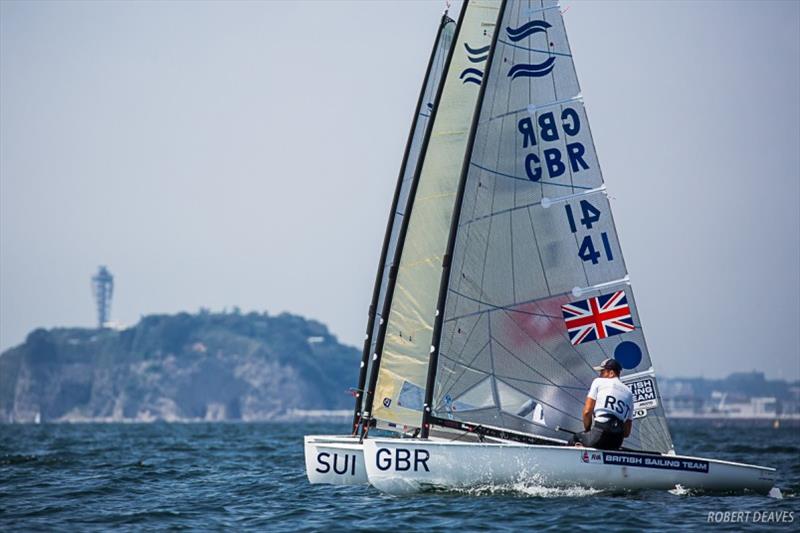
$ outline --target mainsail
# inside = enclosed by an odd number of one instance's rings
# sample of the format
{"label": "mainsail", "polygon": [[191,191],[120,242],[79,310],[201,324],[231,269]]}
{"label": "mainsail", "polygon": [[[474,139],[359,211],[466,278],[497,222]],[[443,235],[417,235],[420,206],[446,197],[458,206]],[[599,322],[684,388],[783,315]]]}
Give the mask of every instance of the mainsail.
{"label": "mainsail", "polygon": [[633,389],[636,399],[634,429],[625,446],[663,452],[671,451],[672,443],[604,186],[560,10],[554,0],[506,0],[481,93],[478,115],[467,151],[468,165],[462,176],[448,247],[439,293],[431,352],[427,400],[433,411],[426,414],[426,425],[456,421],[496,427],[534,435],[564,437],[554,429],[582,430],[581,411],[596,366],[603,358],[614,357],[624,365],[623,380]]}
{"label": "mainsail", "polygon": [[398,248],[400,230],[411,200],[410,189],[422,149],[422,145],[430,122],[430,117],[450,50],[455,29],[455,22],[444,14],[438,30],[417,104],[393,198],[374,286],[363,350],[354,412],[353,427],[355,432],[359,423],[366,395],[362,394],[364,389],[371,364],[370,354],[374,353],[378,330],[383,318],[380,312],[383,306],[389,281],[389,273]]}
{"label": "mainsail", "polygon": [[442,261],[447,242],[458,184],[489,48],[496,26],[499,3],[491,0],[477,0],[464,3],[442,86],[433,109],[432,124],[423,147],[423,155],[418,165],[410,213],[399,237],[403,244],[389,269],[390,278],[382,313],[383,319],[376,337],[375,357],[379,365],[378,372],[373,372],[367,391],[366,415],[391,424],[417,427],[421,426],[421,410],[428,365],[430,341]]}

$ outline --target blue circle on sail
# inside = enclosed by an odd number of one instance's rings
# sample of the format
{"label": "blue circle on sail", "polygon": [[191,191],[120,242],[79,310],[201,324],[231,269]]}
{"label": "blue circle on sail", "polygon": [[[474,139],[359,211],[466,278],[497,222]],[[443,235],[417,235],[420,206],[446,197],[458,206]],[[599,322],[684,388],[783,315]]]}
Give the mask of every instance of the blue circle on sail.
{"label": "blue circle on sail", "polygon": [[629,341],[623,341],[615,348],[614,357],[624,369],[632,369],[638,366],[642,359],[642,351],[636,343]]}

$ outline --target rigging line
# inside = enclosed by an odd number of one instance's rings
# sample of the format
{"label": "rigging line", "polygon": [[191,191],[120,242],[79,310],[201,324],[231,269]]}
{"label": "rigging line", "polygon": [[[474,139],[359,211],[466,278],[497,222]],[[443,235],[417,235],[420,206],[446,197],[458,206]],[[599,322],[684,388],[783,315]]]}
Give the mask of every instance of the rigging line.
{"label": "rigging line", "polygon": [[[529,8],[524,11],[521,16],[530,17],[534,15],[548,10],[555,9],[559,9],[560,7],[558,4],[546,7],[534,8]],[[521,6],[520,9],[521,12]]]}
{"label": "rigging line", "polygon": [[[555,386],[560,388],[560,386],[543,374],[524,361],[510,350],[503,345],[497,338],[491,337],[495,342],[514,358],[516,359],[525,366],[543,378],[551,383]],[[567,394],[568,397],[574,400],[582,406],[585,402],[580,398],[578,398],[570,394]],[[579,382],[583,383],[580,379]],[[543,351],[547,352],[543,348]]]}
{"label": "rigging line", "polygon": [[[465,349],[469,344],[471,337],[482,317],[475,321],[465,342],[458,354],[457,357],[461,358]],[[444,381],[441,385],[442,390],[445,390],[447,386],[449,386],[451,381],[456,382],[460,379],[464,372],[454,379],[451,377]],[[475,360],[486,347],[486,343],[475,355],[470,362],[471,365]]]}
{"label": "rigging line", "polygon": [[[491,316],[487,317],[489,340],[489,349],[491,369],[492,375],[494,376],[496,372],[495,367],[494,353],[492,343],[493,337],[491,329]],[[497,383],[496,379],[490,379],[490,384],[492,392],[493,399],[496,406],[500,408],[501,405],[499,396],[499,392],[497,389]]]}
{"label": "rigging line", "polygon": [[[479,304],[487,306],[492,308],[485,310],[471,313],[470,315],[489,312],[496,310],[509,310],[515,312],[521,312],[508,308],[524,304],[537,302],[538,298],[530,301],[511,304],[508,306],[500,306],[465,295],[453,289],[450,289],[451,292],[459,296]],[[531,314],[548,318],[561,318],[545,314],[525,313],[526,314]],[[463,317],[457,317],[447,320],[448,321],[454,320],[458,318],[464,318]],[[463,316],[469,316],[468,314]]]}
{"label": "rigging line", "polygon": [[[473,312],[458,316],[445,320],[446,323],[460,319],[500,310],[507,310],[512,312],[516,312],[549,318],[557,319],[562,317],[545,314],[539,314],[511,309],[513,307],[534,303],[542,299],[541,296],[533,299],[525,301],[513,303],[506,306],[492,306],[492,308]],[[486,305],[493,305],[480,301],[459,293],[456,293],[464,297]],[[572,293],[567,292],[551,296],[551,298],[555,298],[559,296],[564,296]],[[450,289],[451,292],[457,292],[453,289]]]}
{"label": "rigging line", "polygon": [[515,268],[514,238],[513,225],[513,217],[509,215],[510,251],[511,274],[512,290],[512,298],[516,300],[516,291]]}
{"label": "rigging line", "polygon": [[518,381],[528,383],[545,387],[555,387],[559,389],[571,389],[580,391],[584,391],[586,389],[583,387],[567,386],[558,385],[554,385],[551,383],[547,383],[530,380],[523,378],[511,376],[495,375],[496,378],[503,380]]}
{"label": "rigging line", "polygon": [[549,50],[543,50],[526,47],[508,42],[498,38],[498,42],[510,47],[517,48],[528,51],[542,53],[547,54],[550,56],[572,57],[570,53],[557,52]]}
{"label": "rigging line", "polygon": [[[450,360],[456,365],[463,367],[461,374],[454,381],[453,385],[460,380],[462,375],[468,370],[485,374],[488,376],[491,375],[485,371],[475,368],[471,366],[474,362],[484,351],[489,344],[489,340],[479,349],[468,363],[465,363],[459,359],[457,359],[444,353],[439,354]],[[442,395],[449,393],[452,389],[444,389],[447,384],[446,382],[441,385],[442,391]]]}
{"label": "rigging line", "polygon": [[[571,418],[577,421],[582,421],[582,418],[575,415],[538,398],[532,398],[539,403],[543,405],[547,406],[556,411],[569,418]],[[503,412],[501,408],[499,402],[495,408],[502,413]],[[583,405],[583,402],[580,402],[580,405]],[[554,385],[552,386],[559,387],[558,385]],[[569,397],[574,399],[574,397],[570,396]]]}
{"label": "rigging line", "polygon": [[[547,102],[539,104],[529,103],[526,107],[508,111],[488,118],[485,122],[490,122],[499,119],[525,112],[529,114],[533,114],[539,110],[564,104],[568,104],[574,102],[579,102],[583,99],[581,93],[569,98]],[[528,100],[533,100],[530,94]]]}
{"label": "rigging line", "polygon": [[481,170],[497,175],[526,182],[537,183],[543,186],[547,186],[566,187],[574,189],[579,189],[588,190],[593,188],[591,187],[579,186],[575,185],[546,182],[540,180],[537,182],[532,182],[529,178],[525,177],[525,178],[493,170],[471,162],[470,165],[480,169]]}
{"label": "rigging line", "polygon": [[[488,233],[483,261],[483,267],[481,277],[480,290],[483,292],[486,270],[486,266],[493,223],[493,219],[490,219]],[[494,376],[495,371],[495,364],[493,347],[491,341],[492,340],[491,315],[487,315],[487,322],[489,341],[489,350],[491,370]],[[499,394],[495,380],[490,381],[493,399],[496,406],[500,406]],[[491,209],[494,208],[497,190],[496,184],[493,184],[492,191]],[[499,161],[499,152],[497,157]],[[492,102],[494,103],[494,98]]]}
{"label": "rigging line", "polygon": [[[579,383],[581,383],[585,388],[586,384],[582,379],[577,376],[549,351],[538,341],[534,338],[524,329],[513,318],[509,316],[511,322],[515,325],[517,329],[525,335],[545,353],[551,357],[555,363],[563,368],[568,373]],[[578,356],[591,368],[589,364],[577,350],[575,350]],[[562,335],[561,340],[567,340]],[[504,345],[503,348],[510,352]]]}
{"label": "rigging line", "polygon": [[542,253],[538,243],[538,239],[535,226],[532,219],[532,212],[529,208],[527,211],[528,217],[530,224],[531,229],[534,239],[534,244],[542,271],[542,278],[545,284],[548,294],[551,294],[552,298],[552,292],[550,287],[546,270],[542,256]]}
{"label": "rigging line", "polygon": [[[585,387],[587,386],[586,382],[574,374],[565,364],[560,361],[547,350],[544,347],[544,346],[535,339],[512,318],[510,316],[511,321],[517,328],[520,331],[538,346],[543,351],[548,355],[561,367],[574,378],[579,383]],[[574,350],[581,360],[587,364],[591,368],[591,366],[576,349]],[[504,349],[508,350],[504,345]],[[562,340],[565,340],[562,336]]]}

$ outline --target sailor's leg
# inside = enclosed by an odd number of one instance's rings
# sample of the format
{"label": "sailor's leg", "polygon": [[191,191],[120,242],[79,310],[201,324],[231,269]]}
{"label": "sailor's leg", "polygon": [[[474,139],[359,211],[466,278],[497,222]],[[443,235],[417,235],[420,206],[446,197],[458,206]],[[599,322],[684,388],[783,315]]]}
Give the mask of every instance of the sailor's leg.
{"label": "sailor's leg", "polygon": [[577,434],[577,436],[582,444],[587,447],[598,447],[598,444],[601,440],[603,435],[603,431],[596,427],[592,427],[589,432],[584,432]]}

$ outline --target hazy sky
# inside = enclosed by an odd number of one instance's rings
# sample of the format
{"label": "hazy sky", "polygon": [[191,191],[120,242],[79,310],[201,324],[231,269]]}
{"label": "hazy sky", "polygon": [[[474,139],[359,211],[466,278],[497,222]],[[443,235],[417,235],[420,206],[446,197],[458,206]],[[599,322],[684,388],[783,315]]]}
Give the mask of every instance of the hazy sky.
{"label": "hazy sky", "polygon": [[[413,110],[444,2],[1,2],[0,7],[0,349],[16,345],[35,327],[92,326],[96,320],[89,279],[103,263],[116,277],[112,318],[133,325],[142,314],[229,308],[299,313],[325,322],[344,342],[360,345],[386,220]],[[771,377],[800,378],[800,2],[593,2],[563,1],[562,7],[594,137],[652,357],[660,374],[717,376],[740,370],[763,370]]]}

